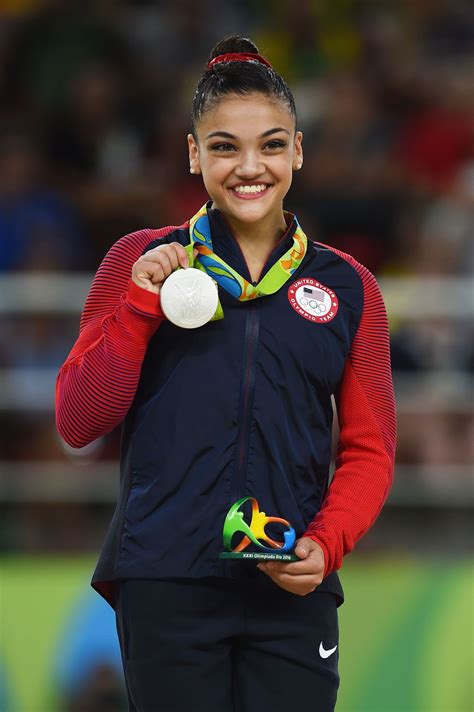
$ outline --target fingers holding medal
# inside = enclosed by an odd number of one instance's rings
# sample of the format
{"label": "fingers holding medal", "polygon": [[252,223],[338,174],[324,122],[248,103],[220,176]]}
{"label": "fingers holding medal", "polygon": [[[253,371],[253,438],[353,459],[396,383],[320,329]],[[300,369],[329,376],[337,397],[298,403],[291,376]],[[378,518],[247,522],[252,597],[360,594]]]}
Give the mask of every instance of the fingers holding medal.
{"label": "fingers holding medal", "polygon": [[132,270],[132,280],[139,286],[158,295],[164,282],[177,267],[189,268],[189,261],[187,252],[181,244],[177,242],[173,242],[169,244],[161,245],[143,254],[134,264]]}
{"label": "fingers holding medal", "polygon": [[[179,242],[172,243],[156,247],[142,255],[134,264],[132,270],[132,280],[139,286],[160,296],[161,307],[166,317],[174,324],[182,328],[196,328],[203,325],[212,319],[216,311],[218,303],[218,292],[216,283],[206,272],[189,266],[188,252]],[[198,252],[195,247],[193,252],[194,258]]]}

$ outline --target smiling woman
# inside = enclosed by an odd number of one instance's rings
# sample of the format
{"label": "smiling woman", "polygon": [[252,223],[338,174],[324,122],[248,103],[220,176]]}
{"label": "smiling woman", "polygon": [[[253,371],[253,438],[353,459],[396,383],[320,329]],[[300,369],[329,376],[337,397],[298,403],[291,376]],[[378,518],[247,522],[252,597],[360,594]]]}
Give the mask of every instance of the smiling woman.
{"label": "smiling woman", "polygon": [[[188,138],[190,171],[203,180],[210,201],[181,225],[139,230],[116,241],[100,265],[84,307],[79,337],[57,377],[57,430],[72,447],[82,447],[123,421],[120,490],[115,514],[91,583],[115,610],[130,710],[256,711],[268,706],[279,712],[294,708],[326,712],[334,711],[339,683],[338,608],[345,600],[337,572],[344,557],[376,520],[391,487],[395,444],[395,416],[386,313],[378,285],[369,271],[349,255],[307,238],[295,215],[282,209],[294,172],[303,165],[302,138],[290,89],[250,40],[234,36],[221,41],[211,53],[193,98],[193,126]],[[243,511],[239,525],[256,534],[251,543],[270,552],[269,561],[255,565],[253,556],[221,558],[225,522],[232,507],[241,500],[255,502],[256,520],[247,525]],[[336,469],[329,485],[334,398],[340,430]],[[277,523],[286,522],[292,532],[290,560],[275,560],[283,545]],[[172,323],[162,312],[168,299],[176,301]],[[233,555],[243,547],[230,537]]]}

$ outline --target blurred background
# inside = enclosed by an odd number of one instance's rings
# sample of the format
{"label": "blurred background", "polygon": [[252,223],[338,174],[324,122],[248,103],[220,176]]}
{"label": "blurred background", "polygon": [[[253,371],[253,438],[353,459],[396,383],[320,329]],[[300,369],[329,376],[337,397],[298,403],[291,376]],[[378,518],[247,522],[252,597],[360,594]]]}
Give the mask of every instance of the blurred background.
{"label": "blurred background", "polygon": [[138,229],[181,223],[207,200],[200,179],[189,175],[186,142],[194,87],[213,43],[233,32],[250,36],[293,88],[304,138],[305,165],[295,177],[285,208],[295,212],[309,237],[349,252],[377,275],[390,318],[399,436],[394,484],[380,519],[346,559],[340,576],[347,596],[340,612],[340,712],[467,712],[474,708],[472,685],[473,610],[472,528],[474,429],[472,404],[474,365],[474,155],[474,21],[471,3],[460,0],[340,0],[336,2],[308,0],[177,0],[173,2],[110,0],[1,0],[0,5],[0,485],[0,709],[9,712],[117,712],[127,709],[113,610],[88,586],[117,498],[120,427],[81,450],[70,449],[55,432],[54,391],[56,375],[77,337],[80,313],[93,276],[106,251],[124,234]]}

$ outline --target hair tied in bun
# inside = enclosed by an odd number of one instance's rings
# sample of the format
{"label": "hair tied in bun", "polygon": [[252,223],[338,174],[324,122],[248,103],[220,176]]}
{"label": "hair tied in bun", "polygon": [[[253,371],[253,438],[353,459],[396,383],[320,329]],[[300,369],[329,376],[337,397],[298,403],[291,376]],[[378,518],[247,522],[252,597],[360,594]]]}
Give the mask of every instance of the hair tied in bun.
{"label": "hair tied in bun", "polygon": [[295,120],[296,131],[296,109],[294,99],[288,85],[272,66],[269,60],[260,54],[257,46],[251,40],[236,35],[225,38],[216,44],[211,51],[204,66],[204,70],[197,84],[192,103],[192,120],[191,133],[197,138],[197,127],[206,112],[224,97],[233,96],[244,96],[259,93],[269,97],[278,99],[284,103]]}
{"label": "hair tied in bun", "polygon": [[269,61],[257,53],[243,52],[236,52],[232,53],[221,54],[216,56],[208,63],[207,68],[211,69],[218,63],[238,61],[255,61],[271,69],[272,67]]}

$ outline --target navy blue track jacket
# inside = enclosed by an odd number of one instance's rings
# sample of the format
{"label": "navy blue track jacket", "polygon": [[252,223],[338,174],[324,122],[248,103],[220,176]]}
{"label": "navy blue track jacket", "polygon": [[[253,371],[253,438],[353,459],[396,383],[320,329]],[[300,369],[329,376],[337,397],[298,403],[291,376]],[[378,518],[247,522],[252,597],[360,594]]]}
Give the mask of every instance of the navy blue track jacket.
{"label": "navy blue track jacket", "polygon": [[[147,229],[125,236],[112,246],[99,268],[84,307],[79,337],[58,375],[56,390],[56,420],[59,433],[73,447],[82,447],[122,422],[119,495],[117,505],[91,584],[114,607],[117,579],[219,576],[241,578],[261,576],[254,562],[221,560],[223,522],[231,505],[243,496],[256,497],[262,512],[289,520],[298,537],[309,536],[321,545],[325,556],[325,578],[316,591],[332,591],[342,603],[343,593],[337,573],[343,557],[376,520],[392,482],[395,441],[395,414],[386,313],[378,285],[370,272],[348,255],[309,239],[306,256],[291,278],[274,294],[242,303],[219,287],[219,295],[225,317],[195,329],[181,329],[164,318],[158,296],[136,285],[130,278],[133,263],[145,252],[163,243],[189,244],[188,224],[156,230]],[[250,282],[246,261],[221,212],[207,204],[215,252]],[[336,400],[340,432],[335,473],[329,488],[333,415],[331,396]],[[260,278],[293,243],[295,219],[268,258]]]}

